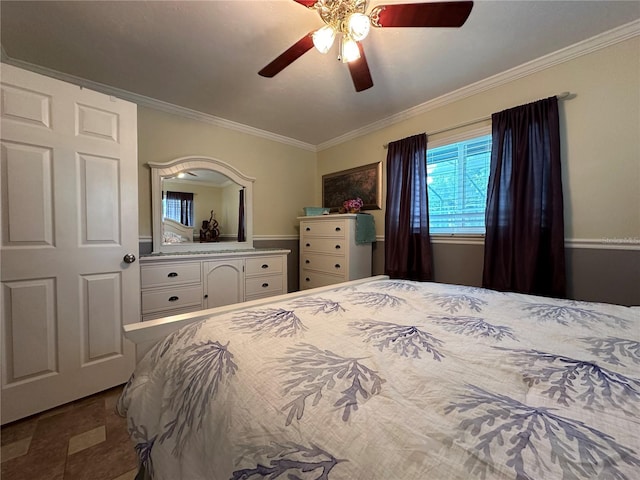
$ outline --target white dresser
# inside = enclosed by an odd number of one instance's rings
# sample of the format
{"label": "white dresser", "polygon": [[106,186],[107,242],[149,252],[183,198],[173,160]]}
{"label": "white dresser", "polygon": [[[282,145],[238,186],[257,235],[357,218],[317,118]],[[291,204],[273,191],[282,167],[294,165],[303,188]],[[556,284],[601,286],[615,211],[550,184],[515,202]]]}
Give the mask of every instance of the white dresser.
{"label": "white dresser", "polygon": [[163,254],[144,256],[140,258],[142,321],[147,320],[276,295],[287,293],[287,257],[289,250],[257,249],[259,250],[197,254]]}
{"label": "white dresser", "polygon": [[329,215],[297,217],[300,221],[300,290],[307,289],[371,276],[372,247],[370,243],[356,244],[356,214],[336,214]]}

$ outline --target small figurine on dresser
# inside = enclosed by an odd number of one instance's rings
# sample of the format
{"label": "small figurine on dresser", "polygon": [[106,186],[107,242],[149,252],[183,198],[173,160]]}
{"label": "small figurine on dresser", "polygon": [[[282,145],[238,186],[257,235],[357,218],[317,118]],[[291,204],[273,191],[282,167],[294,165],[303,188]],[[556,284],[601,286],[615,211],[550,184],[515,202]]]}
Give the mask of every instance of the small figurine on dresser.
{"label": "small figurine on dresser", "polygon": [[220,234],[218,223],[215,219],[215,215],[213,210],[211,210],[210,220],[203,220],[201,229],[200,230],[200,243],[209,242],[217,242],[219,238]]}

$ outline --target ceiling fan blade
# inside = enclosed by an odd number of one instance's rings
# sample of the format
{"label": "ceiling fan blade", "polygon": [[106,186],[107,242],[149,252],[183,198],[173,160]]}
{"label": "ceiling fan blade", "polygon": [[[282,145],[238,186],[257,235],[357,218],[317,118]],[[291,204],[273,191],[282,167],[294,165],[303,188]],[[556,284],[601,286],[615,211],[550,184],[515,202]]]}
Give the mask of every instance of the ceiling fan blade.
{"label": "ceiling fan blade", "polygon": [[349,70],[357,93],[372,87],[373,83],[369,68],[366,59],[362,45],[358,41],[358,47],[360,51],[360,58],[348,63]]}
{"label": "ceiling fan blade", "polygon": [[370,15],[373,25],[379,27],[461,27],[467,19],[473,7],[473,1],[450,1],[446,2],[403,4],[381,5],[374,8]]}
{"label": "ceiling fan blade", "polygon": [[314,46],[312,36],[312,32],[310,32],[293,45],[274,60],[257,73],[264,77],[273,77],[300,57]]}
{"label": "ceiling fan blade", "polygon": [[302,5],[306,7],[311,8],[315,5],[317,0],[293,0],[293,1]]}

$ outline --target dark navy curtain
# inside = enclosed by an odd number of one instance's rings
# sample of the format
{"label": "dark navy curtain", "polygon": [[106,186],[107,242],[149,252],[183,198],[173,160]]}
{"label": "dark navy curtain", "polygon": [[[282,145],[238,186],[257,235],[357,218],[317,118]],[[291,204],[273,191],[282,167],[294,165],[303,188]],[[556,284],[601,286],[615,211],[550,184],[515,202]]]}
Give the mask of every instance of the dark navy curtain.
{"label": "dark navy curtain", "polygon": [[486,229],[483,280],[483,287],[499,290],[562,297],[566,295],[563,209],[558,102],[555,96],[532,103],[492,114],[492,150],[485,223]]}
{"label": "dark navy curtain", "polygon": [[424,133],[389,143],[386,163],[387,179],[387,191],[385,221],[385,273],[392,278],[429,281],[433,279],[431,245],[429,231],[426,165],[427,137]]}
{"label": "dark navy curtain", "polygon": [[239,205],[238,224],[238,228],[237,241],[242,242],[246,241],[245,224],[245,208],[244,189],[239,190]]}

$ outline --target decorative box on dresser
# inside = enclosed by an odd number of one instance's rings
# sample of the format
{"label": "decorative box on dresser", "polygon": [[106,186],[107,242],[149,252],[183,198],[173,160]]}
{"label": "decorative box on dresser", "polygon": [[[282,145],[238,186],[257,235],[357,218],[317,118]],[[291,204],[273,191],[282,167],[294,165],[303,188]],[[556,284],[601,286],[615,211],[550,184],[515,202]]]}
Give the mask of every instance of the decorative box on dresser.
{"label": "decorative box on dresser", "polygon": [[270,249],[256,249],[256,250],[210,253],[178,254],[153,254],[140,257],[141,289],[141,305],[143,321],[210,308],[287,293],[287,256],[290,250]]}
{"label": "decorative box on dresser", "polygon": [[297,217],[300,221],[300,289],[302,290],[371,276],[372,266],[372,248],[370,242],[362,243],[356,243],[356,214],[336,214],[334,215],[324,215]]}

